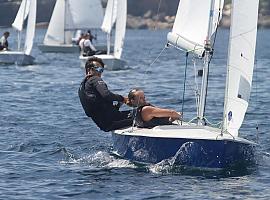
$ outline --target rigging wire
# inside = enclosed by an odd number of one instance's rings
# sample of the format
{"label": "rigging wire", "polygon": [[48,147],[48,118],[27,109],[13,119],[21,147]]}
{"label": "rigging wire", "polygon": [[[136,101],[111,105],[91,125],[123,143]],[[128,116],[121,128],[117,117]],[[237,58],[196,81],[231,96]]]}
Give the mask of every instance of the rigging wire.
{"label": "rigging wire", "polygon": [[157,15],[154,27],[154,30],[156,30],[157,24],[157,22],[159,18],[159,14],[162,0],[160,0],[158,6],[157,13],[156,17]]}
{"label": "rigging wire", "polygon": [[182,100],[182,110],[181,108],[182,112],[182,117],[181,124],[182,126],[182,123],[184,115],[184,100],[185,96],[186,82],[187,67],[188,63],[188,57],[189,53],[187,51],[186,56],[185,68],[184,79],[183,93]]}
{"label": "rigging wire", "polygon": [[194,75],[195,88],[194,89],[195,94],[195,98],[197,113],[197,117],[199,114],[199,99],[200,97],[198,84],[197,80],[197,76],[196,71],[197,73],[196,63],[196,59],[194,55],[192,61],[193,61]]}
{"label": "rigging wire", "polygon": [[162,54],[163,54],[164,50],[168,48],[168,45],[166,44],[163,49],[162,49],[158,55],[154,60],[153,62],[149,64],[149,69],[148,70],[145,68],[142,80],[143,80],[143,84],[145,84],[145,77],[148,71],[150,71],[150,70],[152,66],[159,58]]}
{"label": "rigging wire", "polygon": [[[133,120],[131,132],[133,132],[135,125],[137,114],[137,112],[138,114],[137,109],[139,105],[139,103],[138,101],[135,109],[134,110],[136,111],[133,111]],[[159,55],[156,57],[152,63],[150,63],[149,68],[151,68],[151,67],[158,59],[162,54],[164,51],[164,50],[168,48],[168,47],[167,43],[164,48],[160,51]],[[143,85],[145,85],[145,77],[147,72],[146,68],[143,75]]]}
{"label": "rigging wire", "polygon": [[[150,70],[152,66],[159,58],[163,53],[169,46],[167,43],[162,50],[160,52],[156,58],[149,64],[149,69],[145,68],[142,79],[143,81],[143,85],[145,85],[145,82],[146,78],[145,78],[148,71],[150,71]],[[138,114],[137,110],[139,102],[138,102],[136,107],[133,111],[133,120],[131,132],[133,132],[135,126],[137,114]],[[158,6],[157,12],[157,16],[156,21],[154,27],[154,31],[156,31],[157,21],[159,17],[159,14],[162,0],[160,0]],[[150,54],[152,53],[150,53],[152,49],[149,49],[148,56],[152,55]]]}
{"label": "rigging wire", "polygon": [[[255,108],[257,111],[258,105],[258,90],[256,89],[258,89],[257,85],[258,87],[257,83],[258,84],[257,69],[257,59],[255,56]],[[256,122],[256,143],[260,142],[259,141],[259,124],[257,120]]]}

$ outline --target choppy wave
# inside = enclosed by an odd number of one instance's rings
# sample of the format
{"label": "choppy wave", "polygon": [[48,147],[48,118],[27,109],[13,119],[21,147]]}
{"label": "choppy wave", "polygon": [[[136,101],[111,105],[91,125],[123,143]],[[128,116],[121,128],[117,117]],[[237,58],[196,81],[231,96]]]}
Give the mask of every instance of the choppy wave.
{"label": "choppy wave", "polygon": [[[64,199],[68,198],[77,199],[225,199],[270,199],[269,183],[270,185],[269,126],[268,120],[270,80],[268,76],[270,72],[269,41],[269,30],[259,31],[256,71],[254,81],[256,88],[251,95],[250,106],[241,133],[248,138],[255,138],[256,132],[254,124],[259,123],[260,141],[263,150],[258,153],[258,163],[255,168],[241,172],[235,170],[219,171],[188,168],[177,164],[176,157],[153,164],[142,164],[123,159],[111,152],[112,141],[110,135],[99,130],[92,121],[85,116],[80,104],[77,93],[80,82],[84,76],[84,69],[80,66],[77,54],[45,54],[38,51],[37,44],[42,42],[46,30],[37,29],[33,53],[36,58],[34,66],[0,65],[0,161],[0,199]],[[111,90],[125,96],[132,87],[140,87],[144,89],[148,100],[155,105],[180,110],[182,103],[183,79],[180,77],[184,74],[185,55],[181,52],[170,49],[166,50],[153,65],[150,65],[165,45],[168,30],[157,31],[145,30],[128,30],[122,58],[128,62],[128,67],[124,70],[105,70],[103,77]],[[226,50],[227,41],[219,40],[221,38],[228,38],[229,30],[220,30],[211,67],[207,104],[207,118],[215,123],[219,122],[222,115],[226,61]],[[185,116],[192,118],[196,115],[196,108],[192,106],[194,98],[193,72],[188,77],[188,82],[185,97]],[[16,49],[15,40],[17,34],[10,29],[11,35],[9,39],[11,48]],[[99,41],[107,38],[100,33]],[[194,70],[190,59],[190,66],[189,71]]]}

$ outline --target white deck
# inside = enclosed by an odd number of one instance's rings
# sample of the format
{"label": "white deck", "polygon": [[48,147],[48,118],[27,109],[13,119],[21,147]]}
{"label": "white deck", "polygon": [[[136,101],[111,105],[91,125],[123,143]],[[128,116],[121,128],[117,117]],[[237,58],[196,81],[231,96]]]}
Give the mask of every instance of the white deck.
{"label": "white deck", "polygon": [[219,129],[206,126],[199,126],[195,124],[190,125],[186,123],[182,125],[169,125],[157,126],[151,129],[143,128],[131,127],[126,129],[116,130],[113,132],[120,135],[138,136],[165,138],[193,139],[208,140],[216,140],[237,141],[243,143],[253,144],[255,145],[256,143],[247,140],[239,137],[234,137],[229,134],[225,134],[221,135],[221,130]]}
{"label": "white deck", "polygon": [[1,51],[0,54],[0,63],[9,64],[27,65],[32,65],[34,61],[34,57],[30,56],[32,55],[27,55],[23,52],[19,51]]}

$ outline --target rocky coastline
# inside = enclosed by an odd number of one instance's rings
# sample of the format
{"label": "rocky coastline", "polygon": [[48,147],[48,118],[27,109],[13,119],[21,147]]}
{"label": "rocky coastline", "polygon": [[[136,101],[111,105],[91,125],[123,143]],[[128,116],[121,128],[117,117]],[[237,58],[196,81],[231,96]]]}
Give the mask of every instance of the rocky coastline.
{"label": "rocky coastline", "polygon": [[[175,18],[175,16],[169,16],[164,14],[166,13],[161,13],[158,15],[153,15],[151,11],[149,10],[142,16],[136,16],[128,15],[127,18],[127,28],[134,29],[168,29],[172,28]],[[223,16],[220,25],[223,28],[229,28],[230,26],[230,5],[226,5],[223,11]],[[259,14],[258,23],[258,27],[261,28],[270,28],[270,16],[268,15],[264,15],[261,13]]]}
{"label": "rocky coastline", "polygon": [[[127,24],[127,28],[132,29],[168,29],[172,28],[175,17],[174,14],[176,13],[177,7],[179,0],[170,0],[170,2],[165,1],[153,0],[139,0],[133,1],[128,1],[128,9]],[[3,26],[7,27],[11,26],[12,22],[16,15],[17,10],[20,4],[21,0],[5,0],[1,3],[0,14],[0,26]],[[41,7],[43,12],[37,16],[38,27],[46,27],[50,18],[56,0],[38,0],[38,12]],[[260,6],[259,13],[259,17],[258,24],[259,28],[270,28],[270,16],[269,3],[265,0]],[[230,25],[230,4],[225,4],[223,12],[223,17],[220,24],[221,27],[228,28]],[[103,7],[106,7],[107,0],[103,0]],[[158,6],[158,2],[162,2],[159,10]]]}

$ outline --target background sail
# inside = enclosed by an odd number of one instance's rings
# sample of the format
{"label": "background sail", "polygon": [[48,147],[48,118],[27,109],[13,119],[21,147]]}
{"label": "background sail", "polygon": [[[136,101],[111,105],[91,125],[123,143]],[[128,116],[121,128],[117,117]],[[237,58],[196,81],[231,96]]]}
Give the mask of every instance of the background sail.
{"label": "background sail", "polygon": [[232,8],[231,29],[229,42],[228,63],[227,79],[225,99],[224,108],[224,129],[233,135],[238,135],[238,131],[243,121],[248,105],[250,95],[253,72],[254,64],[255,49],[256,45],[257,27],[258,10],[259,0],[238,0],[234,0],[232,4]]}
{"label": "background sail", "polygon": [[110,33],[113,26],[116,20],[117,10],[117,1],[119,0],[108,0],[107,4],[104,18],[101,28],[104,32],[109,33]]}
{"label": "background sail", "polygon": [[54,8],[53,12],[44,40],[44,44],[49,45],[55,45],[64,44],[64,32],[65,14],[65,0],[57,0]]}
{"label": "background sail", "polygon": [[37,4],[36,0],[30,0],[30,6],[28,18],[26,34],[25,47],[25,54],[30,55],[32,48],[35,34],[36,18],[36,14]]}
{"label": "background sail", "polygon": [[[194,51],[197,55],[202,55],[204,48],[204,44],[207,37],[211,4],[211,0],[203,0],[203,4],[201,0],[180,0],[179,4],[172,32],[168,33],[167,39],[170,44],[177,46],[187,51]],[[214,20],[213,21],[213,25],[212,34],[215,32],[218,22],[221,18],[221,14],[219,17],[219,9],[222,10],[224,2],[224,0],[215,0],[215,7],[213,15]]]}
{"label": "background sail", "polygon": [[28,16],[30,4],[30,0],[23,0],[20,6],[15,19],[12,25],[13,27],[14,28],[19,31],[22,31],[23,27],[23,23],[27,16]]}
{"label": "background sail", "polygon": [[121,59],[120,58],[122,53],[122,49],[124,44],[124,40],[126,28],[127,9],[127,0],[118,0],[117,7],[117,15],[116,24],[115,37],[114,54],[115,58]]}
{"label": "background sail", "polygon": [[100,28],[103,20],[103,9],[101,4],[101,0],[69,0],[68,3],[68,9],[70,13],[72,21],[72,23],[67,23],[65,28],[73,30],[78,29]]}

